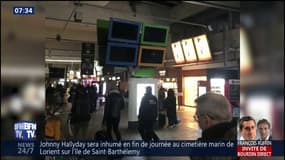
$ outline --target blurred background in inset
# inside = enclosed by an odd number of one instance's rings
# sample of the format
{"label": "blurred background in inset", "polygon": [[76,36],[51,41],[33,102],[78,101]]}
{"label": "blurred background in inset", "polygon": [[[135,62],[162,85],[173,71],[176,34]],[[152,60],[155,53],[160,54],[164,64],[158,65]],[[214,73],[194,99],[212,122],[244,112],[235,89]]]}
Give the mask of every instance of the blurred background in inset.
{"label": "blurred background in inset", "polygon": [[[35,2],[9,2],[1,2],[1,140],[14,139],[14,122],[21,120],[30,120],[38,122],[38,133],[37,137],[41,139],[43,131],[44,116],[45,96],[45,84],[44,55],[45,35],[44,25],[45,19],[44,8]],[[37,12],[38,13],[32,16],[14,16],[12,10],[15,5],[22,6],[34,6]]]}
{"label": "blurred background in inset", "polygon": [[272,125],[272,131],[273,139],[277,140],[284,139],[284,2],[241,2],[241,13],[240,20],[241,24],[240,41],[241,88],[241,107],[240,116],[249,115],[255,118],[256,122],[261,119],[266,118]]}

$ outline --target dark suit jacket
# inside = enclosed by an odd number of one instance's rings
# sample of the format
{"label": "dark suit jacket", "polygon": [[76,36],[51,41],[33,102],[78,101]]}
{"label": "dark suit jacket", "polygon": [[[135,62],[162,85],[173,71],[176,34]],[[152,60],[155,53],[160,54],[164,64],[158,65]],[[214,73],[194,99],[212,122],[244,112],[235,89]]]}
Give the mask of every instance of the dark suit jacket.
{"label": "dark suit jacket", "polygon": [[[272,135],[270,135],[268,140],[271,141],[272,139]],[[260,137],[258,140],[262,140]]]}

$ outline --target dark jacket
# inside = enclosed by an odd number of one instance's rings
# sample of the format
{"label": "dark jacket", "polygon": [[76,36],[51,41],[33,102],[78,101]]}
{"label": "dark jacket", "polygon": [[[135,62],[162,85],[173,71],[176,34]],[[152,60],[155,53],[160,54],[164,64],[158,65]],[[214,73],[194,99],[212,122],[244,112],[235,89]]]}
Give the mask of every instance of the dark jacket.
{"label": "dark jacket", "polygon": [[232,122],[226,122],[217,124],[207,129],[202,132],[202,137],[197,140],[236,140],[237,136],[237,133],[236,124],[233,120]]}
{"label": "dark jacket", "polygon": [[[230,122],[226,122],[217,124],[207,129],[202,132],[202,137],[197,139],[200,140],[236,140],[237,138],[237,123],[236,121],[232,121]],[[200,157],[192,157],[189,159],[194,160],[232,160],[236,160],[239,158],[235,157],[208,157],[202,156]]]}
{"label": "dark jacket", "polygon": [[167,97],[163,102],[163,106],[166,110],[167,112],[167,116],[172,118],[176,120],[177,116],[176,118],[176,101],[175,97]]}
{"label": "dark jacket", "polygon": [[80,85],[76,88],[76,93],[74,99],[74,100],[71,111],[71,123],[82,122],[87,122],[91,119],[90,110],[91,108],[89,103],[89,99],[88,92],[84,86]]}
{"label": "dark jacket", "polygon": [[46,88],[46,104],[49,105],[54,105],[55,104],[55,100],[54,95],[55,89],[53,87],[49,86]]}
{"label": "dark jacket", "polygon": [[[272,139],[272,135],[270,135],[268,139],[270,142]],[[258,140],[263,140],[260,138],[258,138]]]}
{"label": "dark jacket", "polygon": [[97,93],[97,89],[96,86],[88,86],[87,88],[89,97],[90,99],[90,103],[92,104],[96,104],[97,99],[98,97]]}
{"label": "dark jacket", "polygon": [[107,95],[106,101],[104,113],[103,121],[104,123],[107,119],[116,118],[120,118],[120,112],[124,107],[124,100],[122,96],[118,90],[112,90],[108,96]]}
{"label": "dark jacket", "polygon": [[158,98],[158,100],[163,101],[165,98],[165,90],[162,88],[160,88]]}
{"label": "dark jacket", "polygon": [[142,99],[140,106],[139,113],[139,117],[138,115],[139,120],[150,120],[155,121],[157,117],[158,111],[158,101],[156,97],[151,94],[145,94]]}
{"label": "dark jacket", "polygon": [[73,104],[74,104],[74,103],[76,96],[77,86],[76,85],[72,85],[69,92],[70,96],[68,101]]}

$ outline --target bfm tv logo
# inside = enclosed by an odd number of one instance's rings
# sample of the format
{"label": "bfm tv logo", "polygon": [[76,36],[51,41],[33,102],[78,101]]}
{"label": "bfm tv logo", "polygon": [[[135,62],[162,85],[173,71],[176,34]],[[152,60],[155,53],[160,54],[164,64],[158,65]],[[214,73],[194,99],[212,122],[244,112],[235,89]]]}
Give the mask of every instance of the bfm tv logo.
{"label": "bfm tv logo", "polygon": [[35,139],[36,137],[36,130],[37,126],[36,123],[28,121],[20,121],[14,124],[15,138],[17,139],[24,140],[28,140]]}

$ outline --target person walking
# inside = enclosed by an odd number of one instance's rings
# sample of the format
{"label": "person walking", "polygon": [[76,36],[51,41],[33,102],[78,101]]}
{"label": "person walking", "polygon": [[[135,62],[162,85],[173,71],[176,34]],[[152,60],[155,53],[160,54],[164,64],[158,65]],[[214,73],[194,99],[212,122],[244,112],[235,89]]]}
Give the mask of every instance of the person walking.
{"label": "person walking", "polygon": [[79,84],[76,89],[76,91],[71,111],[71,117],[70,122],[72,126],[73,130],[74,139],[88,139],[87,130],[88,130],[89,122],[91,118],[90,111],[91,111],[91,107],[89,103],[89,98],[87,89],[81,84]]}
{"label": "person walking", "polygon": [[168,120],[168,128],[173,128],[178,124],[176,108],[176,101],[175,94],[173,89],[168,89],[167,93],[167,97],[163,102],[164,109],[165,107],[166,109]]}
{"label": "person walking", "polygon": [[138,130],[143,140],[159,140],[159,138],[156,134],[153,129],[155,121],[156,121],[158,114],[158,102],[157,98],[153,95],[152,94],[152,89],[149,85],[147,88],[146,86],[146,92],[141,101],[138,118],[139,122],[139,125]]}
{"label": "person walking", "polygon": [[107,127],[107,138],[111,140],[112,140],[112,128],[116,136],[117,140],[121,140],[122,138],[119,129],[119,124],[121,115],[120,114],[121,110],[123,109],[125,104],[122,96],[120,93],[120,92],[116,86],[114,86],[110,88],[109,93],[106,99],[105,107],[104,111],[103,122]]}

